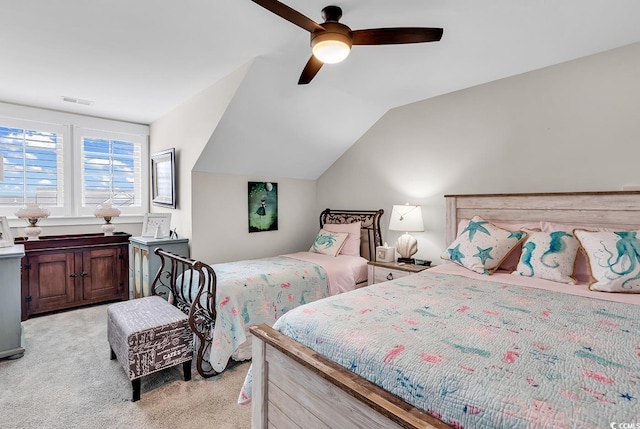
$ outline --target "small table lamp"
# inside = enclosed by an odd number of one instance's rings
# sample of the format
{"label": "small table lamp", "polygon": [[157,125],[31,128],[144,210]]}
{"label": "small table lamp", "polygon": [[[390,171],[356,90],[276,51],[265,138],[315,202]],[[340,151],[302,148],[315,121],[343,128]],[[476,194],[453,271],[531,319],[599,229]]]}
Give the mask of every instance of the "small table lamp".
{"label": "small table lamp", "polygon": [[99,205],[98,205],[93,214],[97,217],[103,217],[106,223],[102,225],[102,230],[105,236],[112,236],[116,226],[110,223],[113,217],[118,217],[121,213],[119,209],[115,207],[113,207],[111,203],[105,202]]}
{"label": "small table lamp", "polygon": [[406,233],[399,237],[396,243],[396,249],[400,256],[397,262],[414,263],[415,261],[412,257],[417,251],[417,241],[415,237],[411,236],[408,232],[417,232],[424,231],[424,226],[421,206],[417,205],[394,205],[392,210],[389,227],[390,231],[403,231]]}
{"label": "small table lamp", "polygon": [[40,207],[38,203],[26,203],[26,205],[15,212],[15,215],[19,218],[26,219],[30,225],[25,228],[25,235],[28,237],[27,240],[39,240],[39,235],[41,234],[42,230],[37,224],[40,218],[47,218],[50,214],[49,210]]}

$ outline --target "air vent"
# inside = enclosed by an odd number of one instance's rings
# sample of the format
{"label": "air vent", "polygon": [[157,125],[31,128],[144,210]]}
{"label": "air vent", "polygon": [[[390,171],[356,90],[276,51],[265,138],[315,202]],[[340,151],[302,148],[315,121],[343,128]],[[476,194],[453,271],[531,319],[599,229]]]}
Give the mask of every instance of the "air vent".
{"label": "air vent", "polygon": [[71,103],[84,105],[89,106],[93,105],[94,102],[90,100],[79,99],[74,97],[63,96],[61,97],[63,101]]}

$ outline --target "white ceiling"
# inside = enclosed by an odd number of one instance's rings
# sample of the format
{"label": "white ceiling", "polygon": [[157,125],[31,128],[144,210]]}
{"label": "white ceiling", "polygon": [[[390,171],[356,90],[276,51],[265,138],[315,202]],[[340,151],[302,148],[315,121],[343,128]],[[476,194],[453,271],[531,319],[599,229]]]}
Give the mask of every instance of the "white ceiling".
{"label": "white ceiling", "polygon": [[[329,146],[332,151],[315,171],[308,174],[291,173],[291,177],[316,177],[390,108],[640,41],[640,1],[629,0],[341,0],[335,3],[343,8],[342,22],[354,29],[400,26],[444,27],[444,34],[441,42],[398,46],[356,46],[347,60],[337,65],[325,65],[310,85],[298,87],[296,81],[310,54],[308,33],[248,0],[100,0],[26,1],[0,0],[4,14],[0,34],[3,65],[0,71],[0,101],[149,124],[256,57],[240,95],[231,105],[236,113],[220,122],[229,128],[216,131],[210,143],[222,145],[240,121],[247,127],[246,106],[259,105],[272,112],[254,111],[248,118],[259,122],[254,131],[262,136],[261,143],[277,148],[280,143],[264,134],[267,124],[275,121],[283,128],[292,128],[289,136],[299,141],[312,121],[320,135],[309,139],[308,147]],[[320,10],[332,0],[285,0],[286,4],[321,23]],[[94,101],[90,107],[61,101],[62,95]],[[341,123],[322,122],[322,112],[330,111],[344,119]],[[276,107],[290,102],[293,97],[295,110]],[[247,135],[245,145],[252,145],[257,135]],[[309,106],[309,115],[300,114],[300,106]],[[273,87],[284,93],[283,97],[273,93]],[[277,135],[280,142],[288,136]]]}

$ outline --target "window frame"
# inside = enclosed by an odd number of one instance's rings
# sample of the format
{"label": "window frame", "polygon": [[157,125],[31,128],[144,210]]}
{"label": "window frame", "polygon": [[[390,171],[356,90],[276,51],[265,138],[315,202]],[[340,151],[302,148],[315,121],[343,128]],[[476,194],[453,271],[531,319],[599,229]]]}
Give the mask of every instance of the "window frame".
{"label": "window frame", "polygon": [[[51,225],[90,224],[95,219],[93,212],[94,208],[88,207],[83,208],[81,203],[82,185],[80,178],[82,167],[81,148],[81,131],[87,129],[92,131],[92,137],[107,136],[140,144],[141,154],[141,206],[137,208],[125,207],[121,215],[139,221],[149,210],[150,179],[149,174],[149,125],[138,124],[71,113],[43,109],[0,102],[0,124],[7,126],[26,124],[28,128],[44,131],[55,131],[45,127],[48,126],[62,129],[63,153],[62,167],[64,193],[62,207],[47,207],[51,212],[46,224]],[[23,226],[14,214],[18,207],[0,207],[0,216],[7,216],[11,226]]]}
{"label": "window frame", "polygon": [[143,216],[148,211],[149,191],[149,153],[148,144],[144,143],[149,141],[141,136],[74,126],[73,131],[75,159],[78,161],[73,164],[78,168],[74,168],[74,179],[78,186],[74,191],[74,199],[78,215],[83,216],[93,215],[94,207],[90,206],[82,207],[82,193],[84,184],[82,183],[83,155],[83,136],[88,136],[113,140],[120,140],[132,142],[140,145],[140,160],[141,180],[140,187],[141,193],[140,198],[141,204],[140,208],[136,207],[117,206],[121,211],[121,216],[128,215],[136,215]]}
{"label": "window frame", "polygon": [[[65,160],[69,155],[66,151],[69,147],[66,140],[69,136],[69,127],[59,124],[23,119],[0,117],[0,126],[15,128],[26,130],[35,130],[45,132],[54,132],[60,136],[62,141],[62,168],[63,166],[62,176],[63,198],[61,202],[62,207],[46,206],[50,211],[52,216],[65,216],[64,209],[69,196],[66,185],[67,179],[65,174],[66,170],[64,166]],[[18,206],[0,206],[0,216],[15,217],[15,211],[23,205]]]}

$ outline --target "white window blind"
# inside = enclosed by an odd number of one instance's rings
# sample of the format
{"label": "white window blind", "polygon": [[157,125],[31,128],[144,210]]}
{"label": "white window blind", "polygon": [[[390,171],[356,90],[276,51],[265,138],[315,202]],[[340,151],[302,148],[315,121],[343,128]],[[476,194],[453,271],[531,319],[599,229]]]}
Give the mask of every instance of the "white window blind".
{"label": "white window blind", "polygon": [[63,136],[64,127],[46,124],[20,124],[24,121],[5,121],[0,121],[0,151],[4,159],[4,176],[0,184],[0,208],[3,213],[14,211],[28,202],[36,202],[45,207],[54,208],[63,206],[64,202]]}
{"label": "white window blind", "polygon": [[27,203],[37,203],[49,210],[51,214],[46,224],[55,224],[57,219],[71,219],[75,217],[92,217],[97,205],[108,200],[121,209],[121,215],[143,216],[148,210],[149,182],[148,127],[64,113],[10,105],[0,103],[0,152],[4,173],[0,178],[0,215],[15,219],[15,212]]}
{"label": "white window blind", "polygon": [[143,140],[138,136],[126,135],[98,130],[76,128],[76,137],[80,143],[80,163],[81,167],[80,176],[81,189],[80,202],[80,212],[84,214],[92,213],[96,206],[104,202],[110,202],[124,213],[142,213],[144,204],[143,179],[146,169],[142,169],[143,149]]}

